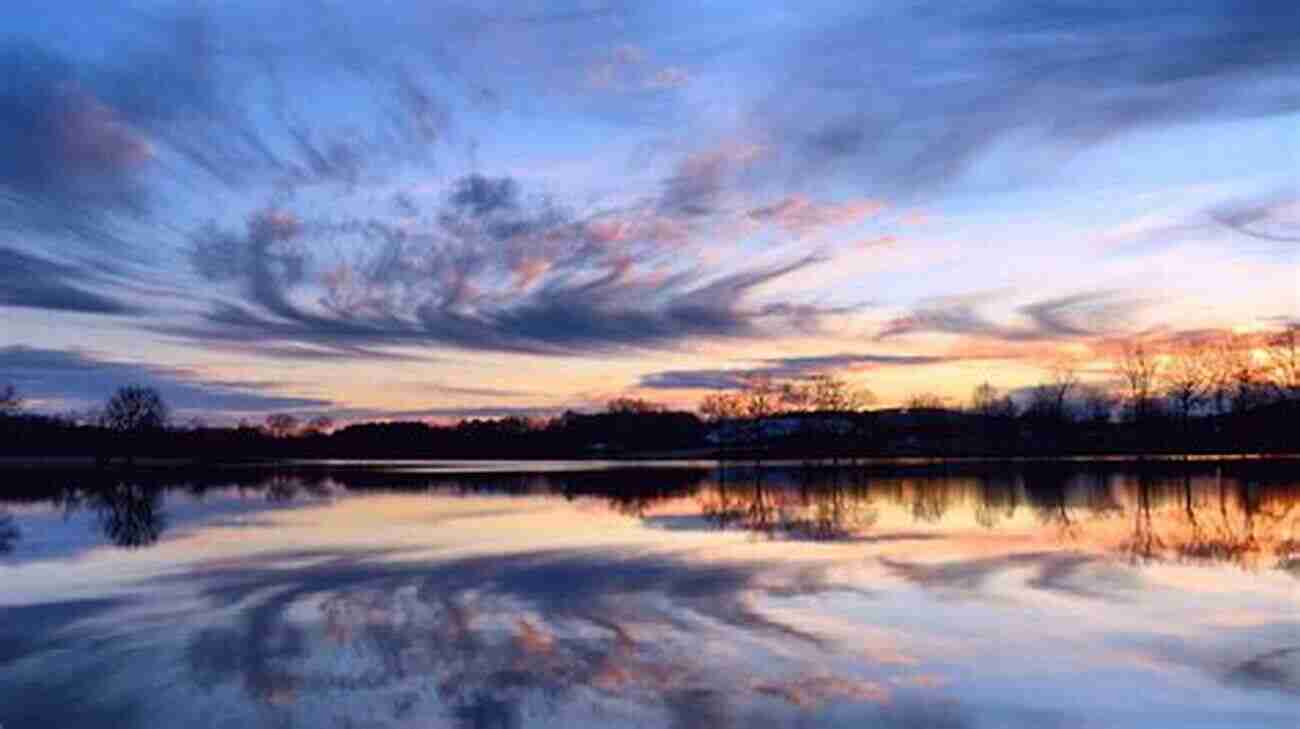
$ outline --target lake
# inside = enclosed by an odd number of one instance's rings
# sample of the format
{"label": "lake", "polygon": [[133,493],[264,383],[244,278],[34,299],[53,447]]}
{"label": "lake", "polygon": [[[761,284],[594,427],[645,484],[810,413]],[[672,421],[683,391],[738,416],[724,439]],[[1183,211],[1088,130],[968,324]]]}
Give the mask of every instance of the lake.
{"label": "lake", "polygon": [[89,727],[775,727],[1270,727],[1295,729],[1300,709],[1300,462],[1207,460],[1185,463],[905,464],[846,469],[716,467],[713,463],[284,463],[273,467],[179,468],[107,473],[55,467],[0,471],[0,727]]}

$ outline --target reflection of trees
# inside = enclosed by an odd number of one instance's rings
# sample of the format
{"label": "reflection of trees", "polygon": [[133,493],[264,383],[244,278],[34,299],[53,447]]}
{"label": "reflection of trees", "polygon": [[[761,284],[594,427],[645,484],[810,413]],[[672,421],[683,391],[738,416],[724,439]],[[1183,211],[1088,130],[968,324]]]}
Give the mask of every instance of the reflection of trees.
{"label": "reflection of trees", "polygon": [[752,481],[748,483],[719,483],[712,493],[700,499],[701,511],[703,516],[720,528],[737,527],[768,535],[775,534],[780,523],[779,516],[782,511],[780,502],[782,494],[764,483],[765,470],[755,468]]}
{"label": "reflection of trees", "polygon": [[1097,520],[1101,520],[1113,517],[1122,517],[1125,512],[1125,507],[1117,497],[1116,489],[1111,488],[1110,479],[1106,474],[1100,473],[1087,474],[1084,480],[1084,485],[1082,489],[1083,501],[1091,517]]}
{"label": "reflection of trees", "polygon": [[1259,507],[1248,486],[1240,483],[1235,484],[1236,495],[1223,479],[1217,479],[1216,487],[1217,497],[1212,503],[1218,508],[1202,509],[1189,481],[1184,486],[1184,513],[1189,526],[1189,536],[1177,546],[1178,556],[1192,560],[1246,562],[1259,552],[1260,545],[1256,533],[1256,517]]}
{"label": "reflection of trees", "polygon": [[1072,517],[1069,500],[1069,489],[1072,473],[1054,464],[1037,465],[1026,471],[1026,488],[1041,524],[1055,526],[1060,537],[1064,539],[1074,539],[1079,537],[1081,528]]}
{"label": "reflection of trees", "polygon": [[1133,511],[1133,529],[1131,537],[1124,543],[1122,548],[1135,562],[1151,560],[1164,549],[1164,543],[1153,526],[1152,517],[1152,488],[1149,478],[1139,476],[1136,505]]}
{"label": "reflection of trees", "polygon": [[766,483],[761,477],[755,477],[752,482],[741,484],[722,482],[700,493],[697,500],[703,516],[720,529],[741,528],[768,536],[818,540],[831,540],[848,538],[871,527],[879,515],[865,490],[844,485],[835,476],[826,481],[803,481],[799,485]]}
{"label": "reflection of trees", "polygon": [[131,548],[150,546],[156,542],[165,528],[165,520],[162,510],[162,492],[159,488],[133,483],[122,482],[113,486],[97,490],[94,495],[94,504],[99,514],[101,526],[104,536],[117,546]]}
{"label": "reflection of trees", "polygon": [[[1083,468],[1066,464],[1032,464],[1018,471],[994,470],[971,477],[941,475],[870,478],[846,483],[843,472],[832,469],[781,471],[769,468],[762,477],[749,477],[705,486],[696,493],[701,515],[719,528],[741,528],[771,537],[817,540],[852,539],[878,527],[883,509],[889,508],[918,524],[958,531],[971,521],[987,530],[1035,528],[1015,519],[1018,509],[1025,507],[1055,540],[1125,554],[1134,561],[1181,560],[1232,563],[1247,568],[1269,564],[1295,570],[1300,539],[1300,484],[1288,479],[1260,482],[1181,464],[1159,468],[1126,466],[1107,470],[1092,464]],[[1126,520],[1130,527],[1119,537],[1114,528]]]}
{"label": "reflection of trees", "polygon": [[978,479],[974,515],[976,522],[987,529],[993,529],[1004,519],[1012,519],[1020,503],[1020,488],[1015,479],[1008,476],[993,476],[991,477]]}
{"label": "reflection of trees", "polygon": [[1123,548],[1136,560],[1173,559],[1192,562],[1225,563],[1248,569],[1277,565],[1284,568],[1288,555],[1292,554],[1296,528],[1295,506],[1300,496],[1300,488],[1293,482],[1266,485],[1239,478],[1228,478],[1217,470],[1212,476],[1198,478],[1187,473],[1164,480],[1140,474],[1134,487],[1133,529]]}
{"label": "reflection of trees", "polygon": [[[819,541],[864,538],[885,523],[912,522],[930,531],[959,533],[975,525],[989,531],[1038,530],[1044,536],[1082,547],[1125,554],[1135,561],[1174,560],[1236,564],[1248,568],[1275,567],[1300,572],[1300,485],[1292,465],[1179,463],[982,465],[964,470],[950,465],[891,471],[773,466],[763,469],[739,468],[724,474],[703,469],[617,469],[576,473],[430,475],[383,472],[317,474],[288,472],[250,476],[234,485],[254,488],[274,503],[328,495],[343,489],[403,489],[458,494],[497,493],[598,499],[620,513],[649,519],[659,505],[693,498],[702,519],[722,529],[744,529],[767,537]],[[55,503],[68,511],[91,507],[106,538],[121,547],[141,547],[156,543],[166,526],[161,507],[165,482],[122,483],[106,473],[101,481],[61,490]],[[225,472],[208,477],[191,474],[179,485],[197,498],[211,485],[230,486],[235,476]],[[0,550],[13,543],[12,520],[0,515]]]}
{"label": "reflection of trees", "polygon": [[293,476],[272,476],[265,481],[263,487],[267,501],[274,502],[291,502],[298,496],[303,484],[300,478]]}
{"label": "reflection of trees", "polygon": [[619,513],[641,517],[654,504],[694,493],[707,476],[707,471],[692,469],[648,469],[644,472],[618,470],[557,475],[552,475],[534,484],[538,493],[554,493],[557,489],[567,497],[592,496],[603,498]]}
{"label": "reflection of trees", "polygon": [[912,497],[911,510],[914,519],[921,522],[934,523],[940,522],[948,509],[952,488],[934,488],[929,484],[920,484],[911,490]]}
{"label": "reflection of trees", "polygon": [[0,554],[4,554],[12,550],[20,535],[20,531],[12,516],[6,512],[0,511]]}
{"label": "reflection of trees", "polygon": [[879,512],[864,495],[854,494],[843,488],[838,487],[828,490],[814,491],[810,497],[814,505],[814,515],[809,525],[809,534],[816,539],[842,539],[872,527],[879,518]]}
{"label": "reflection of trees", "polygon": [[783,513],[782,528],[785,533],[802,538],[821,541],[847,539],[870,529],[880,516],[868,490],[861,484],[850,485],[843,482],[841,469],[832,469],[822,480],[816,480],[817,471],[804,471],[798,492],[798,499]]}
{"label": "reflection of trees", "polygon": [[769,496],[769,490],[765,488],[763,481],[764,470],[758,469],[755,473],[755,477],[750,492],[751,496],[745,516],[747,524],[753,530],[764,533],[770,533],[774,525],[775,506],[773,502],[775,494]]}
{"label": "reflection of trees", "polygon": [[726,481],[722,479],[715,489],[703,493],[699,500],[702,515],[709,521],[721,529],[726,529],[742,521],[743,510],[740,504],[741,500],[735,492],[735,487],[728,485]]}
{"label": "reflection of trees", "polygon": [[336,485],[330,478],[311,479],[296,475],[273,475],[264,480],[259,484],[259,488],[264,491],[266,500],[270,502],[281,503],[289,503],[300,497],[322,498],[329,495]]}
{"label": "reflection of trees", "polygon": [[1293,537],[1279,543],[1277,547],[1277,567],[1290,573],[1300,579],[1300,541]]}

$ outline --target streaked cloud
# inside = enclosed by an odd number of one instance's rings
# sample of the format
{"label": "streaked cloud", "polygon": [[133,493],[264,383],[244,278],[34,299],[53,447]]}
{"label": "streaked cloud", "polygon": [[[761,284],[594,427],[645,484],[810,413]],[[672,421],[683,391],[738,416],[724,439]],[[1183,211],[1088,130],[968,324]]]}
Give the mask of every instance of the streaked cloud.
{"label": "streaked cloud", "polygon": [[1274,243],[1300,243],[1300,196],[1295,193],[1276,193],[1271,195],[1231,201],[1217,206],[1210,214],[1213,219],[1236,232],[1247,237]]}
{"label": "streaked cloud", "polygon": [[136,313],[134,308],[122,302],[93,291],[95,287],[102,285],[102,276],[74,265],[59,263],[27,254],[10,248],[0,247],[0,306],[5,306],[82,313],[120,315]]}
{"label": "streaked cloud", "polygon": [[[214,283],[233,281],[242,289],[242,304],[217,303],[202,323],[163,330],[210,343],[264,341],[272,346],[369,347],[406,344],[445,345],[469,349],[564,354],[672,346],[695,337],[732,338],[761,336],[770,324],[815,328],[818,317],[835,309],[749,304],[752,290],[821,261],[816,255],[717,275],[698,262],[665,259],[664,243],[654,238],[633,238],[643,227],[597,214],[584,219],[544,197],[526,199],[514,178],[471,175],[454,181],[436,213],[414,227],[372,219],[305,221],[286,209],[254,210],[241,232],[206,224],[193,237],[192,259],[197,272]],[[355,243],[352,260],[313,261],[314,238],[346,238]]]}
{"label": "streaked cloud", "polygon": [[1133,316],[1148,304],[1142,297],[1131,293],[1115,291],[1091,291],[1036,301],[1016,307],[1014,320],[1006,321],[995,320],[983,311],[985,305],[1006,297],[1004,292],[940,298],[923,304],[908,314],[891,320],[876,336],[877,341],[909,334],[928,332],[1017,342],[1060,341],[1122,335],[1133,332]]}
{"label": "streaked cloud", "polygon": [[755,377],[769,378],[776,381],[804,378],[816,374],[831,374],[847,372],[858,372],[890,367],[916,367],[956,361],[953,357],[925,355],[840,353],[829,355],[763,359],[761,366],[735,369],[704,369],[670,370],[651,373],[641,377],[638,386],[644,388],[674,390],[731,390],[742,389]]}
{"label": "streaked cloud", "polygon": [[1293,5],[1286,0],[1128,3],[1117,0],[1090,4],[997,2],[974,8],[956,5],[918,10],[907,3],[870,4],[835,14],[810,35],[793,38],[783,82],[758,108],[776,136],[790,141],[791,163],[809,173],[855,168],[886,186],[946,183],[1000,143],[1012,139],[1022,150],[1085,147],[1137,129],[1208,119],[1237,119],[1295,112],[1300,108],[1295,72],[1300,56],[1291,40],[1300,27]]}
{"label": "streaked cloud", "polygon": [[275,394],[280,385],[268,382],[232,382],[209,379],[190,369],[114,360],[83,352],[42,349],[18,345],[0,347],[0,369],[34,405],[57,403],[58,410],[81,409],[102,404],[116,388],[128,385],[142,385],[156,387],[174,412],[185,416],[213,414],[256,413],[288,409],[327,409],[334,404],[327,400]]}
{"label": "streaked cloud", "polygon": [[[380,362],[399,368],[429,365],[444,382],[456,356],[521,357],[552,386],[582,380],[546,403],[638,386],[688,390],[735,386],[735,367],[796,377],[811,371],[926,366],[983,353],[1030,360],[1140,331],[1275,325],[1296,319],[1293,245],[1300,226],[1288,146],[1300,102],[1300,17],[1286,0],[1075,4],[995,2],[976,7],[816,1],[794,16],[775,8],[560,1],[539,9],[506,2],[244,3],[125,2],[106,9],[81,0],[46,5],[16,0],[0,56],[0,294],[7,326],[0,345],[67,352],[91,331],[107,363],[146,358],[162,348],[201,371],[216,357],[239,353],[252,367]],[[853,352],[866,341],[883,361],[836,355],[814,364],[779,352]],[[492,404],[493,382],[467,381],[462,399]]]}

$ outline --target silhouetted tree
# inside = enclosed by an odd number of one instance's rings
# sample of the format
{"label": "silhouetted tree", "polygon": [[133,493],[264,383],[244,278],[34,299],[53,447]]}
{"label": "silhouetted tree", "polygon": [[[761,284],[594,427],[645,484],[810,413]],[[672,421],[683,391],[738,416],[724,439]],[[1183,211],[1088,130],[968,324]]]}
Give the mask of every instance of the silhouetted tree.
{"label": "silhouetted tree", "polygon": [[982,447],[1004,452],[1011,450],[1016,439],[1016,427],[1014,421],[1017,414],[1017,408],[1011,397],[1001,392],[990,383],[984,382],[973,389],[970,405],[970,412],[979,418],[979,436],[983,438]]}
{"label": "silhouetted tree", "polygon": [[934,393],[925,392],[911,395],[905,400],[904,407],[908,410],[930,410],[941,409],[945,407],[946,398]]}
{"label": "silhouetted tree", "polygon": [[779,389],[779,402],[784,408],[793,412],[808,411],[820,413],[839,413],[856,412],[864,408],[874,398],[869,391],[855,389],[849,382],[828,374],[815,374],[802,381],[783,383]]}
{"label": "silhouetted tree", "polygon": [[707,395],[701,400],[699,411],[709,423],[718,423],[737,419],[742,416],[742,405],[738,393],[720,392]]}
{"label": "silhouetted tree", "polygon": [[639,398],[627,397],[620,397],[609,400],[606,407],[606,412],[613,414],[644,414],[665,412],[667,408],[661,404]]}
{"label": "silhouetted tree", "polygon": [[782,391],[773,381],[770,377],[762,376],[747,377],[744,389],[741,393],[741,409],[744,416],[753,420],[760,420],[771,417],[781,411],[783,404],[781,398]]}
{"label": "silhouetted tree", "polygon": [[106,404],[101,417],[104,426],[114,431],[125,433],[137,433],[160,430],[166,427],[168,420],[168,409],[158,392],[152,388],[140,386],[125,386],[118,389]]}
{"label": "silhouetted tree", "polygon": [[1015,416],[1015,405],[1013,400],[1008,396],[1002,393],[990,383],[986,382],[977,386],[972,393],[971,406],[971,411],[977,415],[987,418],[1009,418]]}
{"label": "silhouetted tree", "polygon": [[1117,372],[1123,380],[1126,388],[1127,402],[1130,414],[1134,422],[1140,425],[1146,423],[1155,408],[1154,401],[1160,368],[1159,360],[1150,353],[1144,343],[1139,341],[1125,344],[1117,367]]}
{"label": "silhouetted tree", "polygon": [[1189,437],[1190,427],[1190,420],[1194,411],[1208,399],[1211,391],[1213,374],[1207,356],[1207,350],[1197,345],[1187,345],[1170,354],[1161,373],[1161,379],[1166,396],[1173,405],[1179,418],[1181,435],[1185,446]]}
{"label": "silhouetted tree", "polygon": [[1068,365],[1057,365],[1052,367],[1046,379],[1030,391],[1030,403],[1025,415],[1039,420],[1056,424],[1064,423],[1070,416],[1070,398],[1080,384],[1075,369]]}
{"label": "silhouetted tree", "polygon": [[874,401],[874,395],[868,390],[856,388],[846,381],[827,374],[818,374],[811,377],[808,382],[811,404],[815,411],[825,413],[850,413],[862,410]]}
{"label": "silhouetted tree", "polygon": [[717,439],[720,457],[725,459],[727,448],[733,444],[739,434],[738,422],[742,415],[741,397],[735,392],[719,392],[707,395],[700,401],[699,410],[705,421],[714,426],[713,437]]}
{"label": "silhouetted tree", "polygon": [[766,446],[768,419],[782,411],[781,389],[769,377],[761,376],[747,378],[745,388],[741,393],[741,410],[746,420],[746,441],[753,447],[756,464],[761,460],[762,448]]}
{"label": "silhouetted tree", "polygon": [[154,388],[132,385],[119,388],[107,402],[100,417],[102,426],[116,434],[129,463],[133,462],[136,450],[145,438],[166,428],[169,416],[168,408],[158,392]]}
{"label": "silhouetted tree", "polygon": [[1087,421],[1097,425],[1103,425],[1110,422],[1116,407],[1116,399],[1113,393],[1103,387],[1093,385],[1091,386],[1081,386],[1079,390],[1080,396],[1081,416]]}
{"label": "silhouetted tree", "polygon": [[807,382],[785,382],[780,385],[779,398],[782,405],[787,409],[793,412],[801,412],[812,408],[813,394],[811,384]]}
{"label": "silhouetted tree", "polygon": [[811,422],[807,422],[807,432],[819,440],[814,445],[815,450],[832,449],[832,461],[836,464],[846,442],[851,436],[865,437],[865,421],[855,416],[874,400],[874,396],[869,390],[854,387],[851,383],[829,374],[815,374],[803,382],[789,383],[782,388],[780,401],[789,409],[812,414]]}
{"label": "silhouetted tree", "polygon": [[1259,370],[1252,355],[1250,343],[1238,337],[1226,336],[1208,348],[1205,363],[1208,371],[1209,389],[1209,399],[1217,415],[1224,416],[1231,412],[1244,412],[1255,405],[1259,388]]}
{"label": "silhouetted tree", "polygon": [[267,416],[265,420],[265,428],[267,433],[276,438],[285,438],[297,433],[300,426],[300,421],[296,416],[286,413],[274,413]]}
{"label": "silhouetted tree", "polygon": [[14,416],[21,412],[23,407],[23,400],[14,385],[9,384],[0,389],[0,417]]}
{"label": "silhouetted tree", "polygon": [[335,424],[334,420],[328,416],[318,416],[311,419],[307,424],[305,428],[306,434],[316,436],[328,434],[333,431]]}
{"label": "silhouetted tree", "polygon": [[1066,365],[1057,365],[1052,368],[1045,380],[1032,388],[1029,393],[1029,401],[1023,416],[1034,423],[1035,447],[1055,452],[1066,447],[1066,427],[1072,418],[1071,396],[1080,384],[1074,369]]}
{"label": "silhouetted tree", "polygon": [[1269,339],[1265,352],[1269,382],[1280,397],[1292,401],[1300,400],[1300,324],[1294,324]]}

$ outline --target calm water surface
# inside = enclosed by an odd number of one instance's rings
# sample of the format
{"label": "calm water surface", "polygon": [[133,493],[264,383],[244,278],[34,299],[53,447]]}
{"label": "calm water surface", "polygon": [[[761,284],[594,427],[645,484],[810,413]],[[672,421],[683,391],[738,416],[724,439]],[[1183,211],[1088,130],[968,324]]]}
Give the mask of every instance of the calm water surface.
{"label": "calm water surface", "polygon": [[521,464],[364,464],[104,475],[44,470],[0,473],[0,703],[3,728],[38,727],[911,727],[1295,727],[1300,709],[1300,464],[1209,463],[1149,465],[1101,464],[932,467],[837,471],[716,469],[699,463],[668,467],[556,464],[526,472]]}

